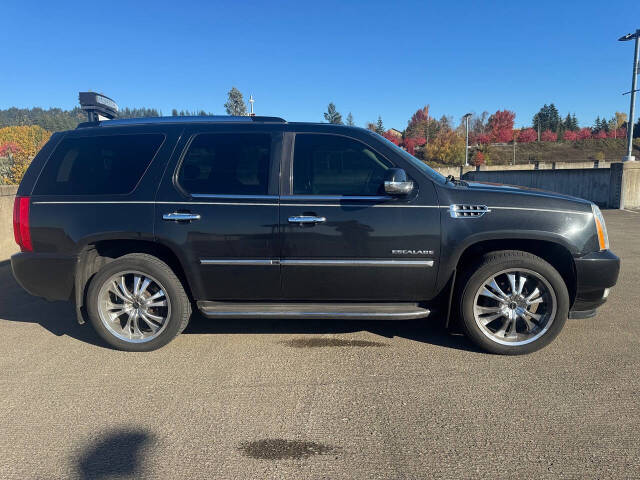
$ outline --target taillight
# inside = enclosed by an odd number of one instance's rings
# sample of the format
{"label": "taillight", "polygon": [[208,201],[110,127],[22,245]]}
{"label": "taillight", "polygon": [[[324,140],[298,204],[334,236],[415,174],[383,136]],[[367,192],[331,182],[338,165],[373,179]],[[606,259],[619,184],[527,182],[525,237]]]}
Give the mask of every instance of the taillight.
{"label": "taillight", "polygon": [[33,251],[30,233],[29,222],[30,197],[16,197],[14,201],[13,221],[14,235],[15,241],[20,247],[22,251]]}

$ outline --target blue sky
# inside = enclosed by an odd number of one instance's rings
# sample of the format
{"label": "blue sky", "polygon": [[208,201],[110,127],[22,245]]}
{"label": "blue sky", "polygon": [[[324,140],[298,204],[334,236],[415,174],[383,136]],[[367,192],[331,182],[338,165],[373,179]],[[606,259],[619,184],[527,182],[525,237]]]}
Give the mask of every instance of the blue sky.
{"label": "blue sky", "polygon": [[247,96],[254,94],[257,114],[278,115],[292,121],[320,121],[329,101],[333,101],[344,116],[351,111],[359,126],[381,115],[386,127],[404,128],[409,117],[420,107],[430,103],[432,116],[452,115],[456,122],[463,113],[510,109],[516,112],[516,125],[528,125],[541,104],[554,102],[563,116],[574,111],[582,126],[591,125],[597,115],[612,116],[616,110],[628,112],[628,97],[620,94],[630,89],[633,42],[616,42],[617,37],[640,27],[640,1],[509,1],[501,2],[459,1],[436,2],[320,1],[224,1],[38,2],[3,0],[0,34],[2,69],[0,76],[0,108],[33,106],[70,108],[76,105],[78,90],[102,91],[123,106],[155,107],[170,115],[171,109],[203,109],[222,115],[227,91],[235,85]]}

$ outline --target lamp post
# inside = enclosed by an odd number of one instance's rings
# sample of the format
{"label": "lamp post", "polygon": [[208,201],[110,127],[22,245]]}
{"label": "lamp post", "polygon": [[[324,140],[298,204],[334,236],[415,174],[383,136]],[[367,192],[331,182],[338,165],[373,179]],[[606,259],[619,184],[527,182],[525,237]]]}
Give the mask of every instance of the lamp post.
{"label": "lamp post", "polygon": [[632,87],[630,92],[626,92],[631,94],[630,101],[630,112],[627,133],[628,136],[627,141],[627,155],[623,157],[623,161],[634,161],[636,157],[632,156],[633,140],[633,132],[635,112],[635,96],[637,89],[638,63],[638,59],[640,48],[640,29],[637,29],[635,33],[630,33],[619,38],[618,41],[628,41],[634,39],[635,41],[635,50],[632,74]]}
{"label": "lamp post", "polygon": [[466,130],[465,151],[465,166],[469,165],[468,159],[469,137],[469,119],[472,115],[472,113],[468,113],[463,116],[463,120],[465,121]]}

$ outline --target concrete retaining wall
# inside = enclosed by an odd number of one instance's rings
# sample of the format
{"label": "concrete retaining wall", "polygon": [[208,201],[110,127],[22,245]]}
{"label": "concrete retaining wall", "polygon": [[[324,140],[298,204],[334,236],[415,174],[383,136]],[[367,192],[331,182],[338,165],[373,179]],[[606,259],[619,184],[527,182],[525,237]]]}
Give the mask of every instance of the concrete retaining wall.
{"label": "concrete retaining wall", "polygon": [[466,173],[463,177],[465,180],[476,181],[493,182],[530,187],[566,194],[586,199],[594,202],[600,206],[610,208],[619,208],[620,199],[619,194],[621,182],[621,168],[595,169],[585,169],[530,170],[492,171],[475,171]]}
{"label": "concrete retaining wall", "polygon": [[11,255],[19,250],[14,240],[13,229],[13,206],[14,200],[17,190],[17,186],[0,186],[0,262],[8,260]]}
{"label": "concrete retaining wall", "polygon": [[624,208],[640,208],[640,161],[628,162],[624,164],[623,169],[622,190],[621,195]]}
{"label": "concrete retaining wall", "polygon": [[447,166],[437,167],[434,169],[446,176],[451,175],[458,178],[469,172],[478,171],[499,171],[542,170],[567,169],[590,169],[595,168],[606,169],[610,168],[611,162],[599,162],[589,161],[587,162],[542,162],[511,165],[485,165],[478,167],[466,166]]}
{"label": "concrete retaining wall", "polygon": [[545,169],[534,170],[503,166],[501,170],[494,170],[487,167],[476,170],[466,171],[461,177],[467,180],[492,182],[531,187],[571,195],[592,201],[604,208],[640,208],[640,162],[614,163],[602,163],[595,169],[592,164],[589,168],[566,168],[576,164],[557,164],[553,170]]}

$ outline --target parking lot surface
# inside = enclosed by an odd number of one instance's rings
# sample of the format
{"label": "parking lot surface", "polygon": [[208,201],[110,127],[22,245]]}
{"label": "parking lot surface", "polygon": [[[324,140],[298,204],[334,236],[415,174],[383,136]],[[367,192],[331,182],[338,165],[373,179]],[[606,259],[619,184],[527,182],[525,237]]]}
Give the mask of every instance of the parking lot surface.
{"label": "parking lot surface", "polygon": [[606,218],[613,251],[623,259],[619,283],[595,319],[569,320],[560,336],[548,348],[524,357],[501,357],[478,352],[464,337],[444,332],[438,318],[414,322],[262,321],[193,319],[186,332],[160,351],[141,354],[113,351],[104,345],[89,326],[77,326],[72,305],[29,297],[14,281],[8,264],[0,264],[0,479],[110,478],[223,479],[276,478],[384,479],[409,478],[640,478],[640,212],[606,211]]}

